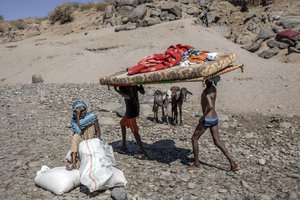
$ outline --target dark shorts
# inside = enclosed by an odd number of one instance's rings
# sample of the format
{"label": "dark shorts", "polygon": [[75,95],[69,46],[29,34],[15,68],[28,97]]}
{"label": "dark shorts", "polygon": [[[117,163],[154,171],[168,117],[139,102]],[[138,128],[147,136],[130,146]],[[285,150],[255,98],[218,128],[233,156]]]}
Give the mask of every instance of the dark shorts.
{"label": "dark shorts", "polygon": [[202,123],[204,126],[209,128],[214,126],[218,125],[218,117],[210,119],[204,119],[202,122]]}

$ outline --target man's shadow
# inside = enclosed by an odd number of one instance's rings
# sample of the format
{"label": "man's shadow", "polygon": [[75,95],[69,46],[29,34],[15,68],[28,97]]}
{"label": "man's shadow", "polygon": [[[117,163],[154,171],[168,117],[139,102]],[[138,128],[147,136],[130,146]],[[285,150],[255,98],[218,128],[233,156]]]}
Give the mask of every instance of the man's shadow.
{"label": "man's shadow", "polygon": [[[186,165],[192,161],[188,156],[192,153],[191,150],[182,148],[176,147],[174,141],[170,139],[163,139],[165,140],[160,140],[155,142],[151,144],[143,143],[144,146],[147,152],[148,156],[147,160],[154,160],[158,162],[170,165],[173,161],[180,160],[181,163]],[[127,150],[126,155],[133,156],[135,156],[139,154],[139,149],[137,145],[134,141],[127,141]],[[113,147],[114,152],[119,152],[119,150],[121,146],[122,141],[116,141],[109,144]]]}

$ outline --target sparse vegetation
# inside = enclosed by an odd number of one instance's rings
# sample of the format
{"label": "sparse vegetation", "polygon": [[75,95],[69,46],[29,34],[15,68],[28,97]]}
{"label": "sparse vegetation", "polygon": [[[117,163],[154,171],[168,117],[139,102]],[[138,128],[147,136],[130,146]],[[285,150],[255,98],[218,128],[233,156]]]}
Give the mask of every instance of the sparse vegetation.
{"label": "sparse vegetation", "polygon": [[78,8],[78,4],[76,3],[66,3],[68,4],[63,4],[55,8],[48,16],[52,24],[57,23],[55,22],[60,22],[60,24],[63,24],[74,21],[73,20],[72,13]]}
{"label": "sparse vegetation", "polygon": [[25,23],[23,19],[19,19],[17,20],[11,21],[10,24],[17,29],[25,29],[27,25],[26,22]]}

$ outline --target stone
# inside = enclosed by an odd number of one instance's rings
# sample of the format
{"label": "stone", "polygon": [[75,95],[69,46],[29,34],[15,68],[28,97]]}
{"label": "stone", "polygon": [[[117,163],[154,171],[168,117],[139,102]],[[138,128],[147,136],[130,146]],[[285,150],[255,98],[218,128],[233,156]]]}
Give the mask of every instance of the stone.
{"label": "stone", "polygon": [[42,74],[34,74],[32,77],[32,83],[43,83],[44,81],[41,75]]}
{"label": "stone", "polygon": [[293,28],[299,25],[300,25],[300,16],[284,16],[286,17],[282,17],[279,21],[279,25],[283,26],[285,28]]}
{"label": "stone", "polygon": [[255,52],[259,49],[261,45],[264,40],[263,39],[259,39],[257,40],[251,44],[246,46],[245,46],[240,47],[251,52]]}
{"label": "stone", "polygon": [[265,50],[258,54],[260,57],[265,58],[267,59],[272,57],[276,55],[277,55],[280,50],[278,47],[273,47],[275,48],[272,48]]}
{"label": "stone", "polygon": [[245,188],[249,188],[249,186],[246,181],[242,180],[241,181],[241,185]]}
{"label": "stone", "polygon": [[279,125],[279,127],[285,129],[292,128],[292,124],[289,122],[281,122]]}
{"label": "stone", "polygon": [[265,164],[266,166],[266,160],[263,158],[259,158],[261,159],[258,159],[257,163],[260,165],[264,166]]}
{"label": "stone", "polygon": [[264,40],[275,36],[276,35],[271,28],[262,27],[259,32],[257,37],[259,38],[257,39],[262,39]]}
{"label": "stone", "polygon": [[113,188],[113,190],[111,192],[111,197],[115,200],[126,200],[127,198],[127,193],[125,189],[123,188]]}

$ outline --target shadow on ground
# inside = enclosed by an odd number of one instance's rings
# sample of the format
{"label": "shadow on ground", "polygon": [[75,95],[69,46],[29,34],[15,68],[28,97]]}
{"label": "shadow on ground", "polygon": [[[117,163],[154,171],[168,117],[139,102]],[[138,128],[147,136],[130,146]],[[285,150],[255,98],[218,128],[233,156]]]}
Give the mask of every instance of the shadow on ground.
{"label": "shadow on ground", "polygon": [[[148,154],[148,159],[146,160],[154,160],[158,162],[170,165],[170,163],[171,163],[179,159],[181,163],[187,165],[192,160],[188,157],[191,153],[190,149],[179,148],[175,146],[175,142],[173,140],[169,139],[164,139],[166,140],[160,140],[155,142],[151,144],[143,143],[144,146]],[[137,157],[140,151],[137,145],[134,141],[127,141],[127,150],[126,155]],[[121,146],[122,141],[117,141],[110,143],[110,144],[115,152],[119,152],[119,150]]]}

